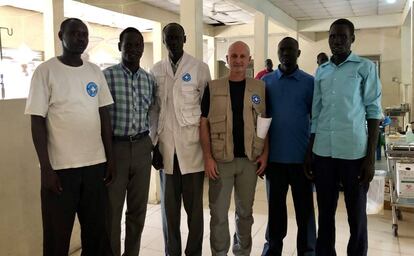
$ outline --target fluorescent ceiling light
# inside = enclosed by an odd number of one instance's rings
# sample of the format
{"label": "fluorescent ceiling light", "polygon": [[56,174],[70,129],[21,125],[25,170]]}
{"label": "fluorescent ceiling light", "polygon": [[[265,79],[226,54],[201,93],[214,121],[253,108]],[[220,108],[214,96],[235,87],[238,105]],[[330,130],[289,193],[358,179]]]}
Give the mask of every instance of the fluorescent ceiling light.
{"label": "fluorescent ceiling light", "polygon": [[395,0],[387,0],[385,1],[389,4],[393,4],[397,1]]}

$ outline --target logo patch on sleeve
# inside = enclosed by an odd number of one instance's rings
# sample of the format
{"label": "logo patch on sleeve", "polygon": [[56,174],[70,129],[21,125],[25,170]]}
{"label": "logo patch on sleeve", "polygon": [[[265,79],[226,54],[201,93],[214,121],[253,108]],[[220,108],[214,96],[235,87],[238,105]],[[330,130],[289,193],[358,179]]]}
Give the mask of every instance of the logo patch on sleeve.
{"label": "logo patch on sleeve", "polygon": [[251,99],[254,104],[260,104],[261,100],[260,96],[256,94],[252,95]]}
{"label": "logo patch on sleeve", "polygon": [[190,74],[188,73],[187,73],[183,75],[182,78],[183,81],[187,82],[191,81],[192,78]]}
{"label": "logo patch on sleeve", "polygon": [[97,95],[98,91],[98,86],[93,82],[89,82],[86,86],[86,90],[89,96],[94,97]]}

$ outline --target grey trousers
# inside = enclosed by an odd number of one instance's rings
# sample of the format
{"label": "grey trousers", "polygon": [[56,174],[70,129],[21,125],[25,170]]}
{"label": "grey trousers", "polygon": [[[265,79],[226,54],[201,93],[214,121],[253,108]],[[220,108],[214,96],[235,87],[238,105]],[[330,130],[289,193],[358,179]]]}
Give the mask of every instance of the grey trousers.
{"label": "grey trousers", "polygon": [[251,229],[253,222],[253,205],[257,180],[256,170],[258,166],[246,158],[236,158],[232,161],[227,163],[217,163],[219,178],[215,180],[210,179],[209,184],[209,203],[211,219],[210,222],[210,243],[213,256],[223,256],[227,255],[230,245],[230,239],[228,217],[228,211],[230,206],[231,194],[234,186],[234,196],[236,212],[235,213],[236,231],[233,237],[233,245],[232,250],[234,255],[241,256],[245,256],[250,255],[252,244]]}
{"label": "grey trousers", "polygon": [[161,170],[160,172],[161,188],[161,200],[162,214],[163,230],[165,246],[165,256],[182,256],[180,227],[181,213],[181,203],[183,200],[184,208],[187,214],[187,223],[189,231],[185,251],[185,255],[190,256],[201,256],[202,252],[203,230],[204,226],[203,217],[203,190],[204,172],[193,173],[182,175],[179,166],[176,156],[174,159],[174,171],[172,175],[167,174]]}
{"label": "grey trousers", "polygon": [[122,141],[114,141],[113,145],[116,163],[116,180],[108,187],[110,205],[109,222],[109,226],[112,254],[118,256],[121,254],[120,238],[121,240],[121,223],[123,208],[126,196],[127,207],[126,220],[125,251],[123,255],[128,256],[135,256],[139,255],[141,236],[144,225],[147,207],[150,180],[151,164],[151,154],[153,146],[149,136],[146,136],[134,142]]}

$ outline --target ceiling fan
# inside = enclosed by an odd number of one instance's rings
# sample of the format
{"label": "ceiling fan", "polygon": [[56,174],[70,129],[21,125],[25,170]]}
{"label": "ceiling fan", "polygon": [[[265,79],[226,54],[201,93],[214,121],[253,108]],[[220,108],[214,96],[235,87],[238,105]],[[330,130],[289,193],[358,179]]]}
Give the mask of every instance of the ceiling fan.
{"label": "ceiling fan", "polygon": [[232,12],[237,12],[242,11],[242,9],[238,9],[224,10],[216,10],[216,5],[220,2],[217,2],[213,3],[211,12],[211,16],[216,16],[217,14],[228,15],[230,15],[227,13]]}

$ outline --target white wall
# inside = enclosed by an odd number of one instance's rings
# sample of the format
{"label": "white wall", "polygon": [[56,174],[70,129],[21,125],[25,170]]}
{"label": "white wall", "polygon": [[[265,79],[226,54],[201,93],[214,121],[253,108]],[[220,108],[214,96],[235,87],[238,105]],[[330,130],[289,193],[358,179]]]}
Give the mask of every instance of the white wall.
{"label": "white wall", "polygon": [[[401,77],[401,49],[400,28],[384,28],[382,29],[369,29],[356,31],[356,39],[352,47],[353,52],[359,55],[380,55],[380,73],[383,93],[382,104],[384,107],[394,105],[399,105],[400,101],[399,92],[400,94],[399,86],[392,82],[392,77]],[[302,52],[302,55],[299,61],[299,65],[308,72],[313,73],[317,68],[316,57],[319,52],[323,51],[331,55],[328,44],[328,33],[317,33],[317,42],[310,42],[303,40],[299,41]]]}
{"label": "white wall", "polygon": [[[391,81],[392,77],[401,77],[401,41],[399,28],[384,28],[382,29],[368,29],[356,31],[356,40],[352,47],[353,52],[360,55],[381,55],[381,60],[380,67],[381,79],[383,86],[383,97],[382,102],[383,106],[400,105],[399,91],[399,87]],[[331,55],[328,43],[328,32],[324,32],[316,34],[316,41],[309,41],[299,37],[299,42],[302,53],[298,61],[300,68],[313,75],[317,67],[316,61],[316,57],[319,52],[323,51]],[[217,58],[224,60],[228,46],[234,41],[241,40],[247,43],[250,47],[253,54],[254,50],[254,41],[252,36],[243,36],[241,37],[233,37],[227,38],[227,41],[223,43],[217,43]],[[269,36],[269,44],[268,55],[273,61],[276,67],[279,62],[277,56],[277,46],[281,39],[289,34],[281,33]],[[254,60],[263,62],[265,60]]]}
{"label": "white wall", "polygon": [[[30,127],[30,117],[23,115],[26,100],[19,99],[17,100],[10,100],[0,101],[0,170],[1,174],[0,185],[0,200],[2,207],[0,207],[0,241],[1,255],[25,256],[28,255],[42,255],[42,234],[40,200],[40,171],[37,157],[32,143]],[[74,227],[72,238],[70,252],[80,248],[80,239],[79,224]]]}

